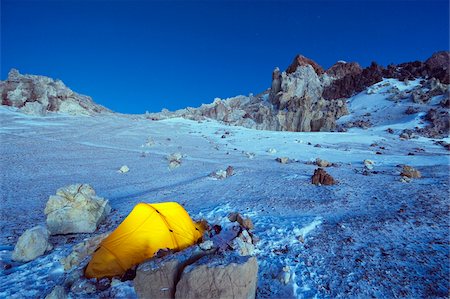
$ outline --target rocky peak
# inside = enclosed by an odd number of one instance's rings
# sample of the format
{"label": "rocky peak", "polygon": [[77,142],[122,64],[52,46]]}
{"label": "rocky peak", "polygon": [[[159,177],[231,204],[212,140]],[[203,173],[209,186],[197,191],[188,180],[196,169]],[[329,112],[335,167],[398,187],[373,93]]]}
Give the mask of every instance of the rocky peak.
{"label": "rocky peak", "polygon": [[295,72],[299,66],[305,66],[309,65],[313,68],[317,75],[321,76],[324,72],[323,68],[318,64],[314,61],[302,55],[298,54],[294,59],[290,66],[286,69],[286,74],[290,74]]}
{"label": "rocky peak", "polygon": [[339,61],[336,63],[328,69],[327,69],[325,73],[334,79],[340,79],[349,74],[359,74],[363,71],[362,70],[361,66],[357,63],[356,62],[352,62],[348,63],[343,61]]}

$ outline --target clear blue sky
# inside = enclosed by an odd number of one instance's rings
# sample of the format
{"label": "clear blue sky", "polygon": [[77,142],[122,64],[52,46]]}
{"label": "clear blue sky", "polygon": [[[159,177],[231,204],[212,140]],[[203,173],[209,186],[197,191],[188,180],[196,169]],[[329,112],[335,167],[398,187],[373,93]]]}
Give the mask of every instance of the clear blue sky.
{"label": "clear blue sky", "polygon": [[449,49],[449,1],[428,0],[390,1],[219,1],[43,1],[1,0],[1,79],[5,79],[10,68],[17,68],[23,73],[40,74],[63,80],[74,91],[91,96],[97,102],[119,112],[130,113],[142,113],[146,111],[160,111],[163,106],[171,110],[210,102],[216,97],[228,97],[240,94],[258,93],[270,87],[272,67],[286,68],[297,53],[310,57],[326,68],[338,60],[355,61],[366,67],[373,59],[383,65],[428,58],[434,51]]}

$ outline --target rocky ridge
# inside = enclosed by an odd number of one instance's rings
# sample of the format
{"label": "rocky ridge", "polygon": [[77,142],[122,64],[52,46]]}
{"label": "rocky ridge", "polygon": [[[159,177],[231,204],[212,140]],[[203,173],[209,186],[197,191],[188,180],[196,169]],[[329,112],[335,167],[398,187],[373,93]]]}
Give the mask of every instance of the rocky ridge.
{"label": "rocky ridge", "polygon": [[111,112],[106,108],[93,102],[91,98],[74,92],[70,89],[60,80],[55,80],[45,76],[29,75],[20,74],[17,69],[11,69],[6,80],[0,82],[0,86],[1,104],[14,107],[25,113],[35,115],[44,115],[50,112],[56,112],[65,113],[73,115],[92,115],[101,113]]}
{"label": "rocky ridge", "polygon": [[[171,112],[165,109],[159,113],[152,113],[146,114],[147,119],[156,120],[177,117],[181,117],[194,120],[214,119],[228,124],[263,130],[310,132],[319,131],[331,131],[336,130],[336,120],[342,116],[348,114],[346,99],[376,83],[381,82],[385,78],[394,78],[405,82],[422,77],[425,81],[424,85],[436,84],[440,86],[438,94],[448,93],[450,56],[450,52],[437,52],[424,62],[416,61],[383,67],[373,62],[368,68],[363,68],[357,63],[340,61],[326,70],[312,60],[301,55],[297,55],[289,67],[283,73],[279,68],[275,68],[272,74],[272,83],[269,89],[257,95],[239,96],[223,100],[216,98],[212,104],[204,104],[197,108],[187,108]],[[412,95],[414,103],[421,95]]]}

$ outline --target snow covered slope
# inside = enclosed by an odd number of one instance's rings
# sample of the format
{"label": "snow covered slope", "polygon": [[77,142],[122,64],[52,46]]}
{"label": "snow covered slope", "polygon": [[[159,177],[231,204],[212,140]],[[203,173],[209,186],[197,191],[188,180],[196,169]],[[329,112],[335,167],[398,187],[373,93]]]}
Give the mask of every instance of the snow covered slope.
{"label": "snow covered slope", "polygon": [[[204,217],[213,222],[221,223],[229,212],[238,211],[251,217],[255,224],[255,233],[259,238],[256,254],[260,265],[257,298],[364,297],[447,297],[449,289],[448,222],[449,155],[445,148],[426,138],[404,140],[386,131],[388,127],[399,131],[408,127],[421,126],[420,112],[410,115],[399,114],[408,104],[386,100],[385,85],[372,94],[362,93],[348,100],[351,114],[339,122],[354,121],[369,113],[372,126],[366,129],[352,128],[346,132],[308,133],[261,131],[223,125],[214,121],[197,122],[181,119],[151,121],[139,116],[104,115],[93,117],[72,117],[61,115],[38,117],[24,115],[4,107],[0,108],[1,165],[0,248],[0,262],[3,266],[0,278],[0,297],[43,297],[65,278],[58,260],[67,254],[74,245],[89,234],[50,237],[56,248],[47,255],[26,264],[11,262],[11,251],[21,233],[32,226],[45,223],[44,208],[48,197],[60,187],[75,183],[90,183],[99,195],[110,200],[113,212],[97,233],[113,230],[138,202],[179,201],[195,219]],[[311,184],[311,176],[317,167],[310,162],[319,157],[336,164],[326,169],[339,183],[333,186],[316,186]],[[112,289],[89,296],[135,297],[131,282],[117,284]],[[420,170],[423,177],[408,183],[400,182],[400,164],[408,164]],[[232,165],[236,174],[224,180],[214,180],[209,173]],[[178,151],[184,155],[180,167],[170,170],[165,156]],[[363,159],[375,161],[374,172],[363,171]],[[275,157],[289,157],[292,163],[282,164],[275,161]],[[116,171],[124,164],[131,170],[124,174]],[[401,83],[392,81],[397,86],[401,89]]]}

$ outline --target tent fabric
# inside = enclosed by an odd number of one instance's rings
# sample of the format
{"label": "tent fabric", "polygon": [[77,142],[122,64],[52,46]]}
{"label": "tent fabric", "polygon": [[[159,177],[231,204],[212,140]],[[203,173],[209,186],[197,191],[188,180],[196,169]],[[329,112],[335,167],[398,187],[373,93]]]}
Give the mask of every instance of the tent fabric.
{"label": "tent fabric", "polygon": [[163,249],[181,250],[194,244],[202,237],[204,229],[199,225],[193,222],[189,215],[183,207],[175,202],[153,204],[141,203],[137,204],[131,212],[119,226],[105,239],[101,242],[99,247],[95,252],[85,271],[86,277],[91,278],[111,277],[124,274],[127,270],[149,258],[153,257],[158,250]]}

